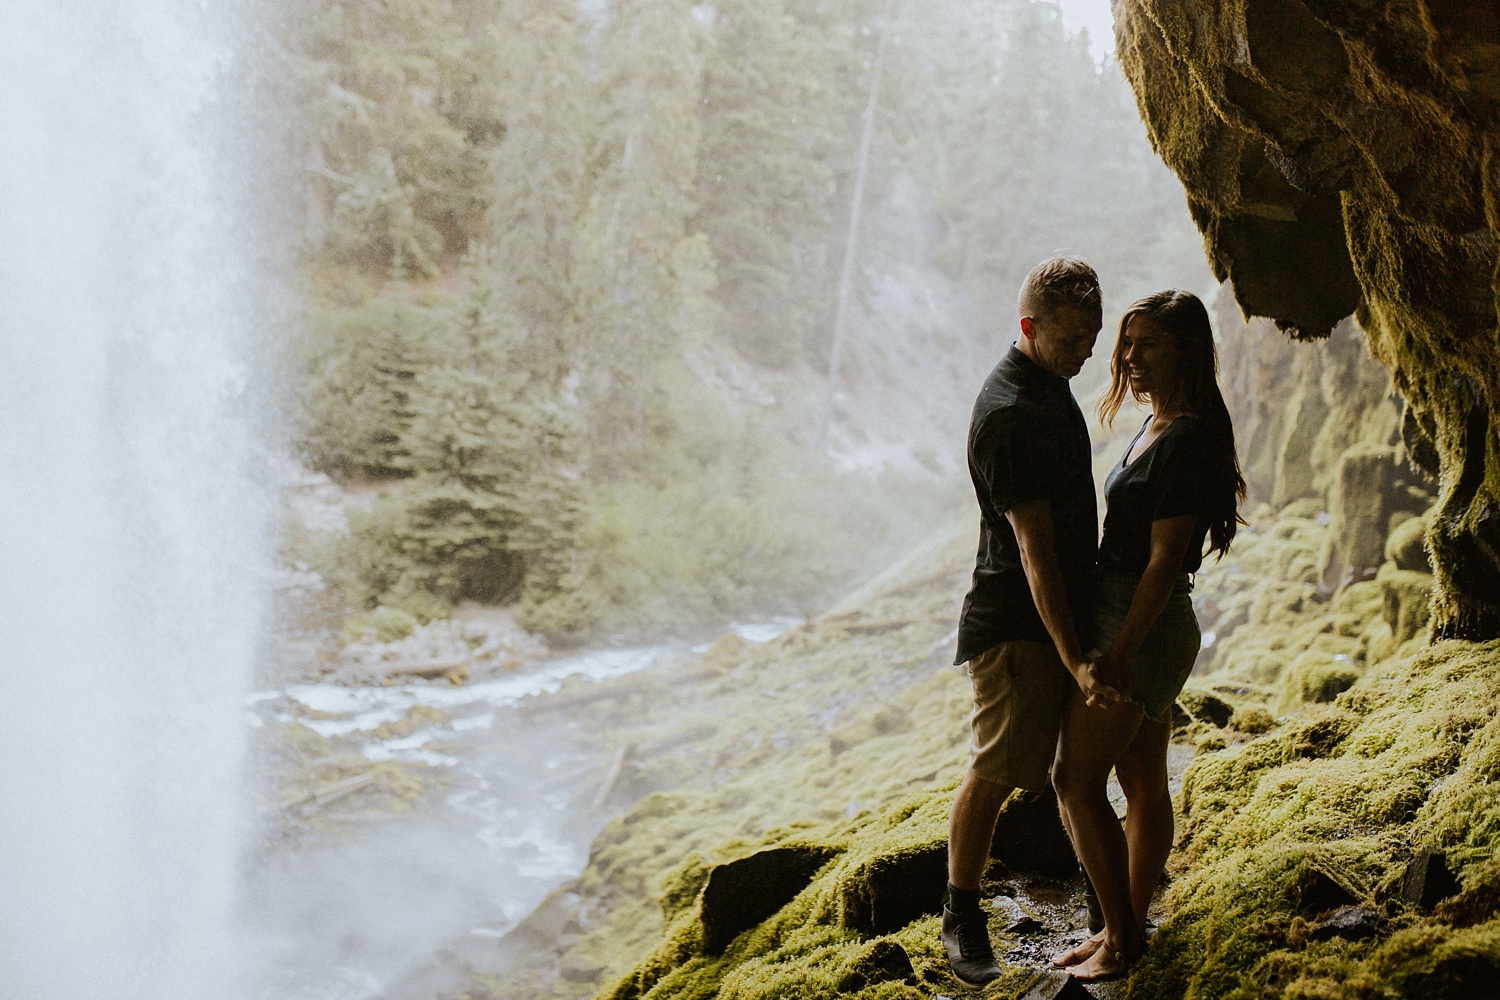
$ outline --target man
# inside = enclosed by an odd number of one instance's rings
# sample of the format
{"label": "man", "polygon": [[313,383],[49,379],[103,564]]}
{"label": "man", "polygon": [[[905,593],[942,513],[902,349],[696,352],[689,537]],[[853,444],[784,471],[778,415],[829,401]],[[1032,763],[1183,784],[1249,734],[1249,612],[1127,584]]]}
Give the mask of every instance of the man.
{"label": "man", "polygon": [[971,761],[950,816],[949,879],[941,935],[956,977],[976,987],[1000,976],[980,902],[980,882],[1002,803],[1014,788],[1045,789],[1069,683],[1077,683],[1091,701],[1114,694],[1098,682],[1084,654],[1097,542],[1097,516],[1090,444],[1084,418],[1067,384],[1091,354],[1103,320],[1096,272],[1082,260],[1055,257],[1038,265],[1027,275],[1019,295],[1020,337],[986,380],[974,407],[968,441],[969,466],[981,513],[980,541],[972,584],[961,611],[956,663],[967,663],[974,690]]}

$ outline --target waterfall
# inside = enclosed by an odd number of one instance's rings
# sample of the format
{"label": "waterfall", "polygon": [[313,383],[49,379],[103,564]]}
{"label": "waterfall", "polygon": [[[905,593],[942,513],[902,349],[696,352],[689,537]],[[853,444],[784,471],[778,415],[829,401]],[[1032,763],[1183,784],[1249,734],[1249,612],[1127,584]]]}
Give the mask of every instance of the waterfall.
{"label": "waterfall", "polygon": [[241,698],[250,681],[268,566],[266,490],[258,486],[251,255],[243,245],[234,166],[222,152],[238,142],[220,96],[237,59],[217,5],[161,0],[5,0],[0,5],[0,995],[9,1000],[232,1000],[239,992],[232,929],[243,795]]}

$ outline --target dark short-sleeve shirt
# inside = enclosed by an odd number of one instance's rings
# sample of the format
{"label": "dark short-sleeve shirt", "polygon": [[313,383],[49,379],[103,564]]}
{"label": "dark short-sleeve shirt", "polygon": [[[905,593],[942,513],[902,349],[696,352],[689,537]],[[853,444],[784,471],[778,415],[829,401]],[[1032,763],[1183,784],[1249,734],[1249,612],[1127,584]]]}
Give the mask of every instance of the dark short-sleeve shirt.
{"label": "dark short-sleeve shirt", "polygon": [[[1152,522],[1196,513],[1198,519],[1180,570],[1191,574],[1199,569],[1211,511],[1211,477],[1217,465],[1209,435],[1201,419],[1190,414],[1177,417],[1144,451],[1134,450],[1151,417],[1106,479],[1105,491],[1107,507],[1099,553],[1100,570],[1134,574],[1143,573],[1149,563]],[[1124,463],[1127,456],[1133,458],[1128,466]]]}
{"label": "dark short-sleeve shirt", "polygon": [[1081,641],[1087,649],[1098,526],[1089,437],[1085,420],[1064,378],[1047,371],[1013,346],[986,380],[973,408],[968,441],[968,461],[981,515],[980,538],[972,584],[961,610],[956,663],[964,663],[1000,642],[1015,640],[1052,641],[1037,611],[1021,562],[1019,547],[1006,513],[1014,505],[1043,499],[1050,503],[1054,529],[1053,543]]}

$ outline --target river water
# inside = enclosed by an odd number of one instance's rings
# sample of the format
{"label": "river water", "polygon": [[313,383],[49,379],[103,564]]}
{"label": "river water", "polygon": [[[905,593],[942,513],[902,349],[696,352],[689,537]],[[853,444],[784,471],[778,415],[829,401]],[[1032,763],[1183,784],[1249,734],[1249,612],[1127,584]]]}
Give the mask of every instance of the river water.
{"label": "river water", "polygon": [[[352,769],[392,763],[423,786],[408,806],[369,785],[320,809],[307,804],[269,811],[264,822],[275,834],[263,839],[247,874],[244,928],[257,995],[269,1000],[369,1000],[417,980],[457,941],[497,942],[550,891],[582,872],[592,840],[610,818],[627,808],[639,792],[620,776],[619,746],[590,721],[589,703],[621,683],[663,691],[693,659],[694,647],[679,643],[593,651],[521,664],[490,677],[455,686],[442,680],[391,685],[338,682],[292,683],[251,694],[244,703],[245,723],[257,731],[300,726],[328,741],[325,754],[357,760]],[[749,641],[770,640],[798,622],[789,619],[730,627]]]}

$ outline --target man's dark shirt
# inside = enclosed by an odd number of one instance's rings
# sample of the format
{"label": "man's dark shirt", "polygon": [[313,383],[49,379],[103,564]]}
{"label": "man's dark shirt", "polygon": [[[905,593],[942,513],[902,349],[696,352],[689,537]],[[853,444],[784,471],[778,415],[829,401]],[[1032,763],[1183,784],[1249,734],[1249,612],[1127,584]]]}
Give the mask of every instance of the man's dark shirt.
{"label": "man's dark shirt", "polygon": [[1053,642],[1033,602],[1014,531],[1005,514],[1012,506],[1042,499],[1050,502],[1054,531],[1054,548],[1083,648],[1088,648],[1098,524],[1089,438],[1085,420],[1064,378],[1047,371],[1013,346],[985,381],[972,413],[968,444],[968,461],[981,513],[981,533],[972,584],[961,611],[956,663],[963,663],[1001,642],[1015,640]]}
{"label": "man's dark shirt", "polygon": [[[1211,483],[1213,470],[1225,464],[1221,450],[1216,455],[1210,435],[1200,418],[1191,414],[1176,417],[1146,449],[1137,451],[1137,445],[1151,417],[1106,480],[1107,509],[1098,560],[1100,569],[1132,574],[1143,574],[1150,560],[1152,522],[1190,514],[1199,516],[1179,571],[1192,574],[1200,568],[1213,494]],[[1132,459],[1128,466],[1124,464],[1126,455]]]}

